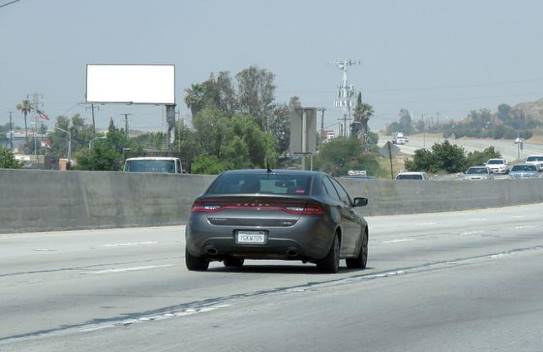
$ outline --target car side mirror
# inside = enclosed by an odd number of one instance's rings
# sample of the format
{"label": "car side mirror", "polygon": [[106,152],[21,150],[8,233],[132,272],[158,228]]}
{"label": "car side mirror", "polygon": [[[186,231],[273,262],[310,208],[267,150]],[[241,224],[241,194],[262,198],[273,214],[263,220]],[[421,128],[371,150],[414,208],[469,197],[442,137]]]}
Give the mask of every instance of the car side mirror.
{"label": "car side mirror", "polygon": [[368,199],[363,197],[355,197],[353,200],[353,207],[359,207],[366,206],[368,203]]}

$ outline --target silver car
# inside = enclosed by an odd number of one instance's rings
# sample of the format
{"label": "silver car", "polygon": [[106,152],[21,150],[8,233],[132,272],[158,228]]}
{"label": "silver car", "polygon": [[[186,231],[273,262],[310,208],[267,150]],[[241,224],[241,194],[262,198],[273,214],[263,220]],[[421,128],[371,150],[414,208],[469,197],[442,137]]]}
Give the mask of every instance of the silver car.
{"label": "silver car", "polygon": [[485,180],[494,179],[492,172],[488,167],[484,166],[472,166],[465,172],[464,177],[465,180]]}
{"label": "silver car", "polygon": [[186,248],[185,253],[186,265],[189,270],[207,270],[210,261],[223,261],[226,267],[241,267],[246,259],[269,259],[298,260],[315,263],[320,271],[334,273],[338,271],[340,258],[346,258],[347,268],[362,269],[366,267],[368,252],[368,224],[353,208],[367,205],[367,198],[359,197],[352,199],[338,181],[324,173],[318,172],[282,170],[240,170],[225,172],[217,177],[204,194],[195,200],[186,230]]}
{"label": "silver car", "polygon": [[514,165],[511,169],[509,176],[514,179],[525,178],[535,178],[539,177],[538,168],[533,164],[517,164],[519,165]]}

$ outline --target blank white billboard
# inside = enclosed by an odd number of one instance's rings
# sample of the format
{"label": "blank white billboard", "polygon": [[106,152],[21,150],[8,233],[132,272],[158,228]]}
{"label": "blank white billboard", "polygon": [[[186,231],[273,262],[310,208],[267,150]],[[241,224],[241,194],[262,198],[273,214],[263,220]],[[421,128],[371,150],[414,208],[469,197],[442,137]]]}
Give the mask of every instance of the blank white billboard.
{"label": "blank white billboard", "polygon": [[113,103],[146,104],[175,104],[175,65],[87,65],[86,80],[86,101],[89,103]]}

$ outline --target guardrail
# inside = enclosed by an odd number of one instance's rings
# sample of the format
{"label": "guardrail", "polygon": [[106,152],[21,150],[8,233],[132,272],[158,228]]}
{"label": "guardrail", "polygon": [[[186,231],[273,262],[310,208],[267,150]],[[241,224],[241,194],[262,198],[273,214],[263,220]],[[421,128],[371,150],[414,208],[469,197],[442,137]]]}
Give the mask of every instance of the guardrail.
{"label": "guardrail", "polygon": [[[68,172],[29,170],[0,170],[0,233],[141,226],[171,225],[184,223],[188,216],[193,199],[205,190],[214,177],[202,175],[180,175],[107,172],[94,172],[74,171]],[[368,196],[369,206],[360,210],[367,215],[383,215],[446,211],[494,207],[543,202],[543,179],[525,180],[501,180],[474,182],[440,181],[411,182],[404,181],[340,179],[351,195]]]}

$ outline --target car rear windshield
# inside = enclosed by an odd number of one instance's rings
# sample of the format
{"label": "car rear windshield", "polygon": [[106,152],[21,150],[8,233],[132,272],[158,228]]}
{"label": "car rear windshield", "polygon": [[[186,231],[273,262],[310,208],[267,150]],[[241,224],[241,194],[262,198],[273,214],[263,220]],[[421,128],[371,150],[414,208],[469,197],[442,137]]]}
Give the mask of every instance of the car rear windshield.
{"label": "car rear windshield", "polygon": [[299,174],[251,173],[244,174],[240,173],[228,173],[220,176],[212,185],[207,192],[207,194],[251,194],[256,193],[261,194],[284,195],[309,195],[312,176]]}
{"label": "car rear windshield", "polygon": [[543,161],[543,156],[532,156],[527,158],[527,161],[533,162],[534,161]]}
{"label": "car rear windshield", "polygon": [[488,172],[486,168],[469,168],[467,172],[467,174],[487,174]]}
{"label": "car rear windshield", "polygon": [[495,159],[491,159],[493,160],[490,160],[486,163],[489,164],[504,164],[503,160]]}
{"label": "car rear windshield", "polygon": [[130,172],[145,172],[168,173],[175,173],[175,165],[173,160],[127,160],[125,166],[125,171]]}
{"label": "car rear windshield", "polygon": [[537,171],[536,167],[533,165],[516,165],[510,170],[513,172],[533,172]]}
{"label": "car rear windshield", "polygon": [[422,175],[418,174],[401,174],[396,177],[396,180],[421,180],[423,179]]}

